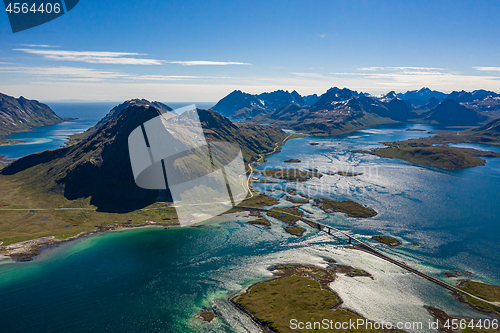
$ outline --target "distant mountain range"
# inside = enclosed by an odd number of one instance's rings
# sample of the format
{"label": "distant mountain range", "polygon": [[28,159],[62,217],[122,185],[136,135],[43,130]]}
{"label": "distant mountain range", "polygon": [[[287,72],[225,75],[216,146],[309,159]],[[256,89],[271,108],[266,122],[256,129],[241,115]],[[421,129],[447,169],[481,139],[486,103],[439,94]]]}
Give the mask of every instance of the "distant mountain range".
{"label": "distant mountain range", "polygon": [[475,126],[486,121],[500,117],[500,95],[494,92],[483,90],[454,92],[447,94],[425,88],[398,94],[392,91],[385,95],[377,97],[351,90],[347,88],[340,89],[335,87],[330,89],[320,96],[314,95],[302,96],[295,91],[291,92],[280,90],[273,92],[254,95],[235,90],[217,103],[212,109],[228,117],[239,121],[274,124],[282,127],[317,135],[334,135],[352,131],[369,126],[397,121],[414,121],[432,123],[448,126]]}
{"label": "distant mountain range", "polygon": [[65,120],[57,115],[46,105],[34,100],[29,100],[23,97],[16,98],[0,93],[0,137],[7,135],[13,132],[27,131],[37,127],[56,124],[64,121]]}
{"label": "distant mountain range", "polygon": [[[128,148],[128,135],[138,126],[164,112],[170,112],[171,108],[163,104],[144,100],[130,100],[114,108],[95,126],[70,145],[60,149],[33,154],[16,160],[2,170],[1,174],[10,176],[20,181],[26,186],[48,193],[61,193],[68,199],[90,198],[90,203],[101,209],[120,210],[132,210],[144,207],[155,202],[160,195],[159,191],[141,189],[135,184],[130,163]],[[282,142],[287,134],[277,127],[234,123],[221,115],[210,110],[198,110],[201,123],[207,138],[237,143],[241,148],[246,162],[257,160],[259,154],[273,150],[276,144]]]}

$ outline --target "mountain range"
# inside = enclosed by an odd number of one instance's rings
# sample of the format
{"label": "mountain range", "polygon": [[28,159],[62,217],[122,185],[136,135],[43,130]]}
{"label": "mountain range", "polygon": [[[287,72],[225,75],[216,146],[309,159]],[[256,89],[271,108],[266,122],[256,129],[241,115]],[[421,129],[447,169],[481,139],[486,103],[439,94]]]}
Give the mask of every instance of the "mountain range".
{"label": "mountain range", "polygon": [[16,99],[17,98],[0,93],[0,137],[7,135],[14,132],[27,131],[36,127],[56,124],[64,121],[65,120],[54,113],[50,108],[50,107],[35,100],[28,100],[22,96]]}
{"label": "mountain range", "polygon": [[232,119],[246,122],[267,123],[307,133],[319,135],[334,135],[352,131],[368,126],[399,121],[414,121],[438,124],[445,126],[474,126],[496,118],[500,117],[500,95],[494,92],[483,90],[454,92],[447,94],[426,88],[397,94],[393,91],[378,97],[345,88],[341,89],[334,87],[319,96],[308,95],[303,97],[295,91],[291,92],[280,90],[273,92],[254,95],[235,90],[217,103],[212,109]]}
{"label": "mountain range", "polygon": [[[2,170],[1,174],[15,178],[26,186],[48,193],[58,193],[71,200],[82,198],[90,198],[90,204],[106,210],[133,210],[144,207],[155,202],[161,195],[169,197],[167,193],[139,188],[135,183],[131,166],[128,148],[128,137],[131,132],[146,121],[172,109],[163,104],[144,100],[130,100],[114,108],[95,126],[84,135],[70,145],[59,149],[32,154],[16,160]],[[239,144],[246,162],[255,161],[261,153],[272,151],[277,143],[283,142],[287,134],[277,127],[234,123],[216,112],[198,109],[198,114],[206,137]]]}

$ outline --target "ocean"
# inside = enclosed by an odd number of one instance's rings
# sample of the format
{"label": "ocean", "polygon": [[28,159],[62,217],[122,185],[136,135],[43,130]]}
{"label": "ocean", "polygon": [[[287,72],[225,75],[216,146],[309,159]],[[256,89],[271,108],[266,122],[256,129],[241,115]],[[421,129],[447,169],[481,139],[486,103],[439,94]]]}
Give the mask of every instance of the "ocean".
{"label": "ocean", "polygon": [[[232,332],[257,332],[256,327],[226,300],[253,283],[271,277],[267,268],[277,264],[290,263],[328,265],[322,258],[332,258],[341,264],[351,265],[371,273],[374,278],[339,276],[332,286],[343,300],[345,306],[373,320],[397,322],[422,321],[425,327],[432,318],[424,307],[431,305],[443,309],[453,316],[484,317],[459,302],[443,288],[363,252],[345,249],[346,239],[335,239],[308,227],[304,237],[298,238],[284,232],[282,223],[271,218],[271,228],[246,224],[250,217],[234,214],[215,218],[198,227],[170,228],[147,227],[102,233],[46,249],[32,262],[0,261],[0,321],[3,332]],[[350,152],[354,149],[368,149],[382,146],[379,142],[399,140],[430,134],[405,130],[409,128],[438,129],[432,126],[420,124],[392,124],[362,130],[342,136],[325,138],[305,137],[288,141],[280,152],[271,156],[258,169],[293,166],[282,161],[292,158],[301,159],[300,168],[317,168],[320,172],[351,171],[363,174],[355,177],[325,176],[302,183],[255,184],[261,190],[289,186],[311,196],[335,199],[351,199],[375,209],[379,215],[369,219],[353,219],[340,214],[326,214],[310,204],[302,206],[306,214],[319,221],[349,232],[397,258],[429,274],[454,284],[458,279],[444,277],[445,271],[464,270],[473,272],[472,279],[500,284],[500,220],[500,197],[498,193],[500,182],[500,159],[488,158],[485,166],[455,171],[419,166],[397,160]],[[389,248],[375,243],[369,238],[378,234],[393,236],[403,243],[399,248]],[[217,319],[210,324],[194,317],[203,308],[215,308]],[[481,149],[500,150],[491,146],[466,145]],[[31,132],[34,141],[45,139],[40,128],[38,137]],[[278,198],[282,196],[282,191],[266,192]],[[289,202],[282,200],[281,206],[291,206]]]}

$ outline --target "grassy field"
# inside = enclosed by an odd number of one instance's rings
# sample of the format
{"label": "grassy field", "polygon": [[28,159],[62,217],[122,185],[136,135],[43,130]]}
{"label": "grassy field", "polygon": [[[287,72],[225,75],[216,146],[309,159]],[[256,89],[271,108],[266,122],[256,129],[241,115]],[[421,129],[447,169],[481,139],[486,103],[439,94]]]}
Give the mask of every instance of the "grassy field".
{"label": "grassy field", "polygon": [[365,207],[360,204],[350,200],[336,201],[328,199],[322,198],[320,199],[315,199],[315,202],[320,205],[321,209],[328,213],[339,212],[346,213],[349,217],[364,218],[372,217],[377,215],[376,211],[370,208]]}
{"label": "grassy field", "polygon": [[[468,281],[463,283],[459,288],[471,294],[482,298],[489,301],[496,302],[500,302],[500,286],[490,285],[474,281]],[[486,311],[490,312],[492,311],[500,313],[500,307],[492,305],[488,303],[483,302],[469,296],[466,296],[467,301],[473,304],[480,309]]]}
{"label": "grassy field", "polygon": [[318,172],[308,171],[303,171],[296,169],[274,169],[270,170],[266,170],[261,172],[264,176],[283,180],[290,181],[306,181],[314,177],[320,178],[323,175]]}
{"label": "grassy field", "polygon": [[[126,213],[111,213],[95,211],[95,207],[91,206],[88,199],[68,200],[61,195],[42,192],[35,188],[29,188],[20,185],[19,181],[0,175],[0,209],[31,209],[32,211],[0,211],[0,239],[5,245],[45,236],[54,236],[61,239],[73,236],[81,232],[93,230],[98,226],[104,226],[116,223],[142,224],[147,220],[163,223],[172,222],[177,222],[177,217],[174,209],[170,208],[159,210],[130,212]],[[53,210],[45,211],[36,209],[51,208],[85,208],[90,210]],[[161,208],[165,205],[156,203],[147,208]]]}
{"label": "grassy field", "polygon": [[396,246],[401,245],[401,242],[391,237],[379,235],[371,237],[370,238],[384,244],[391,246]]}
{"label": "grassy field", "polygon": [[246,223],[258,225],[271,226],[270,222],[266,219],[264,218],[260,218],[255,220],[249,221]]}
{"label": "grassy field", "polygon": [[295,226],[290,226],[285,228],[285,231],[293,235],[300,237],[305,233],[306,229],[301,227]]}
{"label": "grassy field", "polygon": [[[342,309],[330,310],[338,304],[339,300],[333,293],[322,289],[319,282],[304,277],[290,276],[285,278],[269,282],[265,282],[254,286],[248,294],[240,297],[237,302],[256,317],[261,322],[265,324],[277,332],[295,332],[290,327],[290,320],[295,319],[299,322],[320,322],[325,318],[337,322],[349,322],[350,319],[354,321],[360,317]],[[311,329],[307,330],[299,330],[302,332],[331,332],[332,330],[318,330]],[[355,332],[380,332],[382,331],[360,329]],[[351,332],[350,330],[334,330],[336,332]]]}
{"label": "grassy field", "polygon": [[274,208],[270,210],[267,212],[268,216],[273,217],[283,222],[291,224],[295,223],[303,214],[302,211],[299,210],[295,207],[281,207],[279,208]]}

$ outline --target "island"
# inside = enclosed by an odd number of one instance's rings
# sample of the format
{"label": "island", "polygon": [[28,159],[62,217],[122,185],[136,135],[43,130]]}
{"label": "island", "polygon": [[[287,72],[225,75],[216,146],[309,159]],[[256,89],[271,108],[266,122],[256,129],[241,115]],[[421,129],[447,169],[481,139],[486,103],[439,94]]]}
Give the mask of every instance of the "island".
{"label": "island", "polygon": [[297,204],[304,204],[309,202],[309,199],[301,199],[293,198],[289,196],[286,196],[285,199],[286,200],[292,203]]}
{"label": "island", "polygon": [[486,157],[500,157],[500,153],[479,150],[468,148],[463,148],[453,147],[446,144],[436,145],[416,145],[406,141],[398,141],[394,142],[384,142],[383,144],[389,147],[384,148],[378,148],[370,150],[353,150],[350,152],[359,153],[365,153],[386,158],[395,158],[407,161],[412,163],[452,170],[458,170],[485,165],[485,160],[477,157],[479,156]]}
{"label": "island", "polygon": [[8,145],[19,144],[26,143],[25,141],[17,140],[1,139],[0,140],[0,146]]}
{"label": "island", "polygon": [[301,163],[301,160],[297,159],[287,159],[289,160],[285,160],[284,163]]}
{"label": "island", "polygon": [[263,218],[257,218],[259,219],[249,221],[246,223],[251,224],[258,225],[271,226],[270,222],[267,219]]}
{"label": "island", "polygon": [[297,181],[301,182],[309,180],[315,177],[318,178],[322,177],[322,174],[316,171],[304,171],[296,169],[272,169],[270,170],[266,170],[261,172],[264,176],[288,181]]}
{"label": "island", "polygon": [[302,217],[303,215],[302,211],[301,211],[296,207],[281,207],[277,208],[273,208],[267,212],[267,215],[271,217],[275,218],[281,221],[289,224],[292,225]]}
{"label": "island", "polygon": [[212,320],[214,320],[216,316],[214,312],[212,311],[206,310],[202,310],[195,316],[205,322],[212,322]]}
{"label": "island", "polygon": [[424,129],[414,128],[410,128],[405,130],[406,131],[414,131],[423,132],[427,131]]}
{"label": "island", "polygon": [[318,142],[310,142],[309,145],[314,145],[312,146],[316,145],[320,145],[319,144]]}
{"label": "island", "polygon": [[[332,265],[327,268],[297,265],[279,265],[269,269],[276,275],[273,279],[252,285],[241,295],[234,297],[230,300],[235,306],[248,315],[259,325],[264,332],[293,332],[293,324],[303,323],[305,331],[313,331],[318,328],[318,323],[325,319],[333,326],[328,329],[337,332],[350,332],[349,330],[335,329],[335,322],[346,322],[364,318],[342,307],[342,301],[329,286],[337,274],[345,274],[349,276],[369,276],[369,274],[359,275],[350,273],[356,270],[351,267],[338,265]],[[355,332],[383,332],[380,330],[368,330],[361,328]]]}
{"label": "island", "polygon": [[336,172],[328,172],[324,174],[332,176],[336,175],[348,177],[352,177],[362,175],[362,173],[349,172],[345,171],[340,171]]}
{"label": "island", "polygon": [[346,213],[348,217],[362,218],[366,218],[373,217],[377,215],[376,211],[370,208],[365,207],[360,204],[353,201],[349,200],[336,201],[324,198],[316,199],[315,200],[316,205],[326,213],[333,213],[337,212]]}
{"label": "island", "polygon": [[399,241],[391,237],[379,235],[375,236],[372,236],[371,239],[384,244],[394,247],[400,246],[402,243]]}
{"label": "island", "polygon": [[285,231],[295,236],[300,237],[305,233],[306,229],[301,227],[295,226],[290,226],[285,228]]}
{"label": "island", "polygon": [[482,311],[491,313],[495,312],[500,315],[500,286],[492,285],[470,280],[461,280],[457,285],[458,288],[463,290],[473,295],[481,298],[490,302],[496,303],[497,305],[490,304],[469,296],[456,295],[459,297],[459,300],[464,302],[473,308]]}

